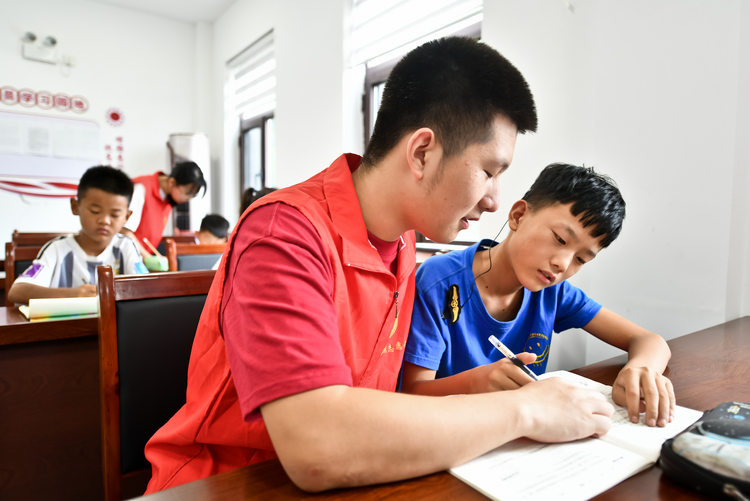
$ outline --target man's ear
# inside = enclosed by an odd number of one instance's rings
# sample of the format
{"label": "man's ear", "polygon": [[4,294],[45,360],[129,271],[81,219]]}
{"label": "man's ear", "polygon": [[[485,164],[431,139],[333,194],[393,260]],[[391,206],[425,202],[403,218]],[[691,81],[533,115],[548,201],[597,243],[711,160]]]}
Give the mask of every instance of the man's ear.
{"label": "man's ear", "polygon": [[131,216],[133,212],[132,210],[128,210],[127,214],[126,215],[125,222],[127,222]]}
{"label": "man's ear", "polygon": [[516,231],[520,223],[523,218],[529,211],[529,207],[528,203],[524,200],[519,200],[513,204],[509,213],[508,219],[508,223],[509,227],[512,231]]}
{"label": "man's ear", "polygon": [[228,237],[225,236],[220,239],[219,238],[221,244],[222,243],[227,243],[228,241]]}
{"label": "man's ear", "polygon": [[407,143],[407,162],[412,173],[416,179],[420,180],[424,178],[425,170],[429,164],[435,162],[439,163],[442,153],[442,149],[436,139],[435,133],[432,129],[424,127],[412,133]]}
{"label": "man's ear", "polygon": [[76,197],[71,197],[70,200],[71,210],[73,215],[78,216],[79,216],[79,203]]}

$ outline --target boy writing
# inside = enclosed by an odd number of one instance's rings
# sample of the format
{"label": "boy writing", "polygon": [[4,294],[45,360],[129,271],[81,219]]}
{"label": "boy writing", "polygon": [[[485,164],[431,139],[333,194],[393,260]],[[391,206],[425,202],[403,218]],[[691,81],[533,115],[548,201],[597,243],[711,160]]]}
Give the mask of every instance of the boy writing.
{"label": "boy writing", "polygon": [[78,234],[58,237],[45,244],[31,266],[18,277],[11,288],[8,297],[13,302],[26,304],[33,298],[72,297],[96,296],[97,265],[112,265],[115,274],[130,274],[147,273],[134,242],[118,232],[131,214],[128,207],[133,191],[133,183],[125,173],[107,166],[97,166],[89,169],[84,173],[78,185],[77,198],[71,198],[71,211],[80,218],[81,228]]}
{"label": "boy writing", "polygon": [[249,207],[235,227],[205,303],[192,350],[185,405],[147,444],[145,453],[153,468],[148,493],[277,457],[294,483],[309,491],[385,482],[423,475],[456,465],[524,435],[542,441],[565,441],[607,432],[613,410],[602,395],[559,381],[544,381],[513,391],[432,399],[395,392],[410,321],[414,294],[415,228],[435,241],[448,242],[484,212],[497,210],[498,177],[511,164],[517,133],[536,129],[537,117],[532,96],[520,72],[491,47],[471,39],[451,37],[430,42],[410,52],[391,70],[373,134],[363,158],[353,154],[341,155],[331,166],[303,183],[269,193]]}
{"label": "boy writing", "polygon": [[227,238],[229,226],[229,222],[221,216],[216,214],[209,214],[202,219],[199,231],[197,231],[195,235],[198,244],[222,244],[227,242]]}
{"label": "boy writing", "polygon": [[[628,408],[630,419],[635,423],[644,409],[648,426],[664,426],[673,418],[675,399],[670,381],[661,375],[670,357],[670,351],[664,339],[602,307],[566,281],[618,237],[625,214],[625,203],[618,189],[610,179],[587,168],[554,163],[544,169],[523,199],[513,204],[508,219],[510,234],[499,244],[486,240],[460,251],[430,258],[418,270],[416,295],[411,330],[404,356],[402,392],[428,395],[443,395],[517,389],[533,380],[503,357],[487,339],[493,334],[535,372],[545,372],[553,331],[581,328],[608,343],[628,352],[629,359],[613,385],[613,400]],[[456,298],[454,308],[448,304]]]}

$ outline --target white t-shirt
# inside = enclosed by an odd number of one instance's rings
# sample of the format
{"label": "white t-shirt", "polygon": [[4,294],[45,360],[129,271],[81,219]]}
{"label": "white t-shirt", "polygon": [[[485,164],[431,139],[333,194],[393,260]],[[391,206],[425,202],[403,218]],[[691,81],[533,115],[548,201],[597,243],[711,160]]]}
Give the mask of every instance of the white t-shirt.
{"label": "white t-shirt", "polygon": [[116,234],[108,246],[99,256],[90,256],[86,254],[72,235],[58,237],[46,243],[37,256],[32,265],[28,268],[16,279],[16,283],[28,283],[40,286],[54,288],[66,288],[77,287],[84,284],[97,284],[96,266],[101,265],[111,265],[115,275],[121,274],[125,275],[134,274],[148,273],[134,242],[129,238],[121,234]]}

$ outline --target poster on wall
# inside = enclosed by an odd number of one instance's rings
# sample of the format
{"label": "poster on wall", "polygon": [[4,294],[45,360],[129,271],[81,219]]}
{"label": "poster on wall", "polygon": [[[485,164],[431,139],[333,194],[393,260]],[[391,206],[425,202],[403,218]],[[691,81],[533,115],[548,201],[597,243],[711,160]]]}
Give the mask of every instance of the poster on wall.
{"label": "poster on wall", "polygon": [[[94,121],[90,120],[44,116],[22,113],[0,111],[0,190],[28,196],[43,197],[69,197],[75,195],[78,181],[85,170],[99,163],[101,153],[99,125]],[[69,100],[60,106],[70,106]]]}

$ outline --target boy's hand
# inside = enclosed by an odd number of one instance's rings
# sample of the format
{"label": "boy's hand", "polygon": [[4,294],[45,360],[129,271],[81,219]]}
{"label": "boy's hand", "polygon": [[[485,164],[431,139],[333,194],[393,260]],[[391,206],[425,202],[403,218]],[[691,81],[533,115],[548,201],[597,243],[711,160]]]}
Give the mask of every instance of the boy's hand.
{"label": "boy's hand", "polygon": [[620,372],[613,386],[612,397],[616,404],[627,407],[631,422],[638,422],[640,413],[646,411],[646,425],[663,427],[674,419],[675,397],[673,387],[669,379],[647,367],[630,367],[626,366]]}
{"label": "boy's hand", "polygon": [[[505,358],[498,361],[479,368],[482,373],[479,377],[475,379],[475,389],[474,393],[481,393],[494,391],[515,390],[534,380],[526,374],[508,359]],[[526,365],[533,363],[537,358],[536,354],[523,352],[515,355],[519,360]]]}
{"label": "boy's hand", "polygon": [[90,284],[85,284],[71,289],[74,297],[93,297],[97,295],[97,289],[96,285]]}

